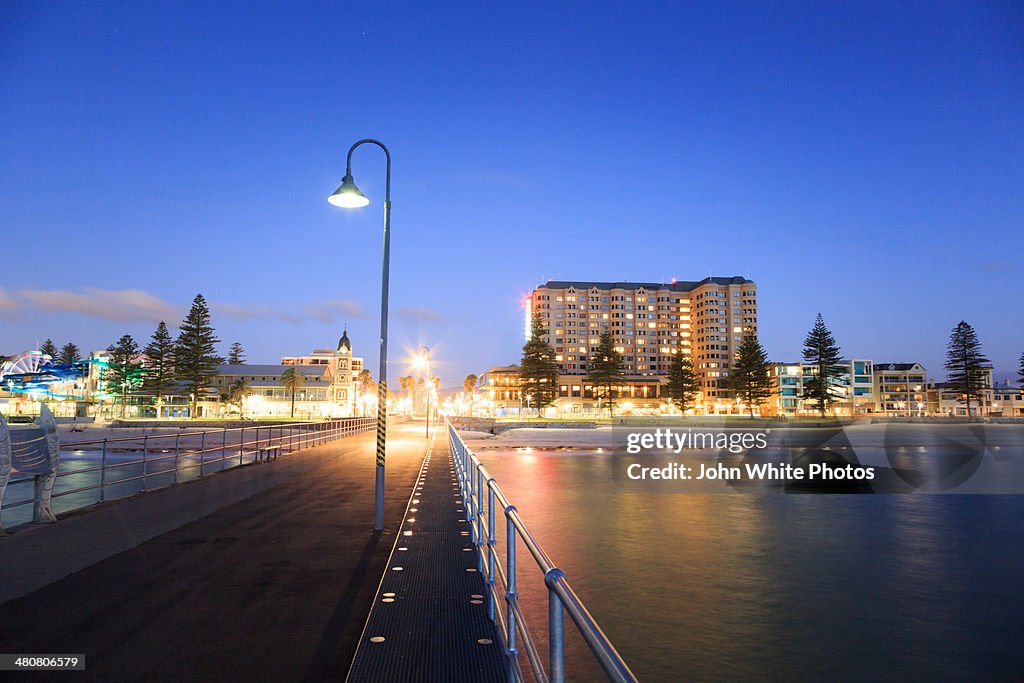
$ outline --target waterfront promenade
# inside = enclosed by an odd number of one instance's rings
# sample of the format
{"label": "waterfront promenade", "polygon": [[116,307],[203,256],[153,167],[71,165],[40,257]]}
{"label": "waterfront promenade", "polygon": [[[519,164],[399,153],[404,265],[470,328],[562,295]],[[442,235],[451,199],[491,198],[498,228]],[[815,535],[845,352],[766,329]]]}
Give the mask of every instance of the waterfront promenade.
{"label": "waterfront promenade", "polygon": [[[54,525],[25,529],[0,540],[0,639],[5,653],[84,653],[87,680],[301,680],[344,679],[427,449],[422,423],[393,424],[389,429],[384,531],[373,532],[374,433],[359,435],[290,455],[274,463],[246,467],[70,515]],[[82,680],[81,671],[63,675]]]}

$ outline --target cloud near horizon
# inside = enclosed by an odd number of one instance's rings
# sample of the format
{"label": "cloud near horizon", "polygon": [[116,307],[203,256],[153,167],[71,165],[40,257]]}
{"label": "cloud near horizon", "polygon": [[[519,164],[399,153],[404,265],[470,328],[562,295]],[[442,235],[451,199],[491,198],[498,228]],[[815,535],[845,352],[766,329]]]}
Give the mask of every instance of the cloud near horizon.
{"label": "cloud near horizon", "polygon": [[163,320],[174,324],[182,318],[182,308],[143,290],[130,289],[124,290],[111,290],[87,287],[79,291],[61,290],[19,290],[13,300],[16,308],[71,313],[120,322],[158,322]]}
{"label": "cloud near horizon", "polygon": [[4,289],[0,287],[0,309],[14,309],[19,307],[15,299]]}
{"label": "cloud near horizon", "polygon": [[[152,293],[137,289],[115,290],[89,287],[76,290],[21,289],[13,291],[0,287],[0,310],[16,315],[20,312],[42,311],[68,313],[118,322],[155,322],[163,321],[174,327],[180,322],[188,308],[187,304],[177,304],[167,301]],[[222,301],[209,302],[213,313],[230,318],[245,320],[274,319],[297,325],[309,321],[331,324],[347,319],[364,319],[368,317],[362,305],[355,301],[335,299],[286,307],[273,307],[262,304],[248,306]]]}

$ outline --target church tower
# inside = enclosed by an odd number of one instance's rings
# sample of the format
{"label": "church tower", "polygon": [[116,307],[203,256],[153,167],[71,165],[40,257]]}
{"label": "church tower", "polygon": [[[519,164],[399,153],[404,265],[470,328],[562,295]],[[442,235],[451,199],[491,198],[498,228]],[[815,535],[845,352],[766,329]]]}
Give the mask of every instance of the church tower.
{"label": "church tower", "polygon": [[352,346],[347,334],[347,325],[340,339],[335,354],[333,373],[333,382],[332,386],[335,402],[342,406],[342,415],[353,415],[355,397],[353,387]]}

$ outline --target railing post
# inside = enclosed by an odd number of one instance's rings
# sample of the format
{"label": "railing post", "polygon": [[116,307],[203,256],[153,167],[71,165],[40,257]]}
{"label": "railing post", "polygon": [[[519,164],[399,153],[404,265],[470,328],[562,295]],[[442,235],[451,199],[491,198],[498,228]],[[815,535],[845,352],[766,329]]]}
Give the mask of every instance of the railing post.
{"label": "railing post", "polygon": [[475,476],[469,472],[470,481],[469,488],[469,495],[466,500],[467,504],[465,507],[467,519],[465,520],[470,523],[470,527],[471,539],[475,547],[476,539],[475,535],[476,531],[475,518],[475,500],[474,496],[475,486]]}
{"label": "railing post", "polygon": [[175,447],[175,453],[174,462],[175,472],[174,483],[178,484],[179,480],[179,467],[180,445],[180,431],[176,434]]}
{"label": "railing post", "polygon": [[476,512],[476,518],[473,523],[477,530],[476,536],[476,540],[478,560],[478,569],[482,574],[484,570],[484,548],[486,541],[486,533],[484,523],[484,485],[481,465],[478,464],[476,470],[478,506]]}
{"label": "railing post", "polygon": [[509,683],[515,683],[515,661],[518,655],[517,646],[517,624],[514,606],[517,602],[516,581],[516,550],[517,542],[515,526],[511,516],[516,510],[515,506],[510,506],[505,507],[506,525],[506,578],[507,582],[505,595],[506,605],[507,640],[508,676]]}
{"label": "railing post", "polygon": [[105,492],[104,494],[106,479],[107,444],[107,439],[103,438],[103,444],[101,460],[101,476],[99,500],[102,503],[105,499]]}
{"label": "railing post", "polygon": [[205,437],[206,431],[201,432],[200,459],[200,471],[199,476],[201,479],[204,475],[205,451]]}
{"label": "railing post", "polygon": [[239,453],[239,465],[243,464],[244,440],[244,426],[240,430]]}
{"label": "railing post", "polygon": [[492,623],[495,619],[494,588],[496,582],[495,577],[495,517],[494,512],[495,494],[493,489],[494,479],[493,477],[488,480],[488,538],[487,542],[488,550],[488,559],[487,557],[488,569],[487,579],[488,587],[488,616]]}
{"label": "railing post", "polygon": [[564,683],[565,679],[564,658],[564,630],[562,601],[554,589],[553,584],[560,578],[564,577],[564,573],[559,568],[552,568],[545,576],[545,582],[548,588],[549,606],[549,660],[550,679],[551,683]]}
{"label": "railing post", "polygon": [[225,468],[224,467],[223,462],[226,461],[226,445],[227,429],[225,428],[222,434],[222,441],[221,458],[222,464],[221,469]]}
{"label": "railing post", "polygon": [[148,470],[148,435],[144,435],[143,454],[142,488],[142,492],[146,492],[146,482]]}

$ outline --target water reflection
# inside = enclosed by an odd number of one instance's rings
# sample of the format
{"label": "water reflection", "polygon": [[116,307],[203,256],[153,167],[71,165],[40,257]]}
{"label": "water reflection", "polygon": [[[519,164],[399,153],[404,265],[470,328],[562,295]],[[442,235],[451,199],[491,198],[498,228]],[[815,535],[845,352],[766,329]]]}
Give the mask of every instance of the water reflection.
{"label": "water reflection", "polygon": [[[641,680],[827,680],[957,678],[1012,679],[1024,670],[1019,642],[1024,633],[1019,587],[1024,557],[1024,497],[949,495],[802,496],[633,493],[614,477],[611,455],[533,451],[530,455],[488,450],[479,454],[552,558],[563,570]],[[520,547],[519,585],[524,609],[545,653],[546,598],[539,572]],[[568,641],[571,679],[596,681],[601,675],[579,638]],[[1001,454],[1019,462],[1022,452]]]}

